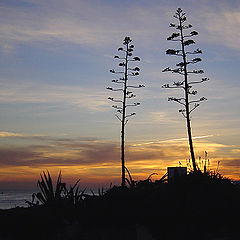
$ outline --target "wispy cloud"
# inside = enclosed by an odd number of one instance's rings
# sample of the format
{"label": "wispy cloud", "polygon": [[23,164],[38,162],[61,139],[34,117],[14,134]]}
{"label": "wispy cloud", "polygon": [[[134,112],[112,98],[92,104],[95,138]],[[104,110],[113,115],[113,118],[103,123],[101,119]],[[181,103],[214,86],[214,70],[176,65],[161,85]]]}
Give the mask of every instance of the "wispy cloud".
{"label": "wispy cloud", "polygon": [[151,112],[148,114],[148,118],[152,121],[150,122],[166,123],[168,122],[174,123],[178,123],[180,122],[176,119],[175,115],[171,115],[170,111],[157,111],[155,112]]}
{"label": "wispy cloud", "polygon": [[239,9],[237,10],[233,9],[231,10],[222,8],[221,10],[216,12],[212,11],[212,12],[208,11],[204,13],[204,17],[203,21],[205,22],[204,27],[206,31],[208,34],[208,38],[204,39],[202,35],[201,39],[205,42],[206,41],[213,43],[216,43],[220,45],[222,45],[235,49],[240,50],[239,46],[239,42],[238,40],[240,37],[240,33],[236,30],[240,23],[240,13]]}
{"label": "wispy cloud", "polygon": [[101,139],[97,138],[89,137],[77,137],[75,138],[69,137],[65,134],[61,134],[54,136],[55,137],[42,134],[37,134],[19,133],[2,131],[0,133],[0,138],[4,138],[21,139],[29,140],[30,141],[35,140],[42,143],[46,144],[50,143],[50,145],[43,145],[35,146],[34,149],[38,147],[41,149],[45,146],[54,146],[55,144],[61,146],[67,146],[74,147],[76,143],[78,147],[79,143],[83,144],[84,143],[97,143],[101,142]]}
{"label": "wispy cloud", "polygon": [[[78,1],[69,1],[52,2],[52,8],[49,8],[49,2],[42,1],[44,2],[40,4],[37,4],[33,7],[13,7],[3,6],[1,7],[4,14],[0,29],[2,38],[12,41],[26,42],[53,41],[57,41],[70,42],[76,44],[95,47],[96,46],[103,46],[117,39],[119,34],[131,32],[135,35],[146,37],[146,32],[149,32],[151,25],[149,20],[148,20],[151,15],[150,9],[146,9],[136,6],[132,9],[128,8],[122,11],[107,2],[100,4],[96,1],[92,2]],[[123,19],[127,17],[130,21],[126,24],[126,21],[119,21],[119,19]],[[150,20],[154,20],[152,16]],[[162,12],[161,8],[158,9]],[[156,16],[154,16],[156,22]],[[145,27],[147,24],[148,28]]]}
{"label": "wispy cloud", "polygon": [[[150,3],[146,4],[132,3],[131,7],[117,6],[106,1],[99,2],[95,1],[50,1],[43,1],[40,3],[32,3],[32,5],[23,7],[1,6],[2,18],[0,27],[1,37],[3,41],[7,40],[13,44],[16,42],[43,42],[57,41],[68,42],[79,45],[95,47],[104,47],[117,41],[120,36],[131,33],[134,37],[139,39],[139,43],[142,47],[147,42],[157,43],[163,31],[167,32],[168,23],[175,10],[172,4],[162,3]],[[202,41],[217,44],[224,45],[232,48],[239,49],[239,45],[236,39],[239,39],[239,34],[236,30],[240,22],[239,10],[220,6],[223,4],[217,2],[212,6],[211,2],[206,1],[206,4],[192,8],[188,18],[201,26],[202,30]]]}
{"label": "wispy cloud", "polygon": [[[118,144],[95,139],[84,138],[76,139],[65,138],[62,139],[45,137],[45,144],[44,142],[40,145],[33,145],[22,147],[17,147],[17,146],[9,148],[7,146],[0,149],[1,155],[5,157],[0,162],[2,166],[12,166],[16,165],[42,167],[45,166],[71,166],[75,165],[82,166],[92,166],[98,164],[100,165],[105,164],[115,164],[119,162],[120,154],[120,149]],[[138,162],[145,162],[146,165],[153,161],[168,162],[184,159],[189,155],[187,142],[185,138],[174,139],[152,142],[147,142],[140,144],[130,144],[126,146],[126,150],[127,158],[129,163]],[[237,147],[215,143],[200,141],[196,141],[195,144],[198,152],[203,152],[207,150],[210,154],[219,154],[222,152],[216,152],[224,148],[235,149]],[[212,136],[199,136],[194,139],[204,139]]]}
{"label": "wispy cloud", "polygon": [[32,82],[25,82],[20,85],[16,83],[9,83],[3,80],[0,84],[0,101],[3,103],[33,103],[64,104],[68,104],[76,106],[83,107],[92,111],[105,111],[109,105],[107,101],[107,93],[103,91],[91,89],[86,87],[78,86],[55,85]]}
{"label": "wispy cloud", "polygon": [[[137,144],[133,144],[132,146],[136,146],[149,145],[163,143],[178,142],[185,141],[185,142],[189,139],[187,138],[177,138],[175,139],[162,140],[156,141],[146,142]],[[202,139],[206,138],[213,137],[213,135],[208,135],[204,136],[196,136],[192,138],[194,139]]]}
{"label": "wispy cloud", "polygon": [[236,167],[239,172],[239,177],[240,175],[240,169],[239,171],[240,165],[240,159],[231,159],[233,160],[229,159],[231,160],[223,160],[222,163],[223,166],[234,167]]}
{"label": "wispy cloud", "polygon": [[23,135],[19,133],[7,132],[3,132],[5,131],[1,132],[0,133],[0,138],[13,137],[22,137]]}

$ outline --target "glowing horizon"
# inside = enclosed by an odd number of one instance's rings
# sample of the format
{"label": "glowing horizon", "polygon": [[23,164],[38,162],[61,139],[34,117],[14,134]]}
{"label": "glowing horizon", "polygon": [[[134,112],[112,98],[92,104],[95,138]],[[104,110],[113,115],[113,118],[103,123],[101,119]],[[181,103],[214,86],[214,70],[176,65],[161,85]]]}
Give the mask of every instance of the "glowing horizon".
{"label": "glowing horizon", "polygon": [[[0,188],[13,188],[14,184],[22,182],[22,188],[31,186],[32,189],[35,185],[40,173],[47,170],[56,177],[60,170],[63,175],[63,179],[70,184],[80,178],[81,180],[80,185],[83,187],[87,186],[95,188],[105,186],[109,186],[110,183],[119,184],[120,182],[121,169],[120,162],[120,149],[119,144],[92,140],[86,143],[86,141],[75,142],[71,143],[68,138],[68,142],[61,141],[50,146],[46,145],[39,146],[30,152],[28,148],[19,148],[8,150],[0,148],[0,153],[6,157],[6,161],[2,163]],[[152,144],[128,144],[126,147],[126,156],[127,166],[135,180],[144,180],[153,172],[159,174],[152,178],[157,179],[166,173],[168,166],[179,166],[180,161],[182,166],[187,166],[189,155],[188,143],[182,139],[179,141],[159,141]],[[206,151],[208,155],[207,157],[210,161],[209,170],[216,170],[218,161],[220,161],[219,173],[234,180],[239,180],[238,161],[239,149],[232,145],[225,145],[216,143],[208,142],[204,140],[207,136],[200,136],[195,139],[195,147],[197,163],[200,156],[203,161]],[[23,157],[20,165],[19,163],[19,156]],[[230,158],[227,155],[228,151],[232,153]],[[8,153],[11,158],[8,158]],[[9,175],[11,178],[9,182]]]}

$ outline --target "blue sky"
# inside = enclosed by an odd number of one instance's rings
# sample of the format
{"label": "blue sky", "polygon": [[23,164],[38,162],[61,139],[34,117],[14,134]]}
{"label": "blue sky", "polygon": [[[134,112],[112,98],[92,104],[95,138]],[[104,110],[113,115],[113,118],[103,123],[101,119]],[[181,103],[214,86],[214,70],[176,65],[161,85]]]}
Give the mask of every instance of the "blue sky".
{"label": "blue sky", "polygon": [[[158,150],[165,147],[161,141],[180,139],[174,142],[174,147],[186,145],[186,132],[184,119],[178,112],[179,106],[166,100],[170,96],[174,96],[175,92],[160,87],[176,79],[175,75],[162,73],[163,68],[176,65],[177,58],[165,55],[166,48],[174,48],[175,44],[165,40],[172,32],[169,23],[174,21],[173,14],[179,6],[186,12],[189,22],[198,33],[194,47],[203,49],[202,60],[198,67],[205,70],[204,77],[208,77],[212,80],[198,86],[199,96],[204,96],[209,100],[200,106],[192,115],[193,136],[206,136],[202,138],[197,138],[195,142],[197,154],[202,156],[205,150],[209,152],[213,162],[221,160],[223,164],[222,171],[228,175],[239,179],[240,140],[239,135],[240,108],[239,103],[240,82],[239,77],[240,41],[239,25],[240,21],[240,1],[212,1],[208,0],[190,1],[149,1],[145,0],[135,1],[108,1],[46,0],[36,1],[28,0],[24,1],[1,1],[0,8],[0,136],[1,150],[9,161],[0,160],[0,180],[5,183],[13,182],[25,175],[29,181],[38,177],[39,172],[47,168],[56,171],[63,168],[70,179],[70,170],[63,164],[64,158],[74,160],[70,165],[75,169],[75,175],[94,176],[92,182],[101,177],[108,176],[107,181],[118,176],[120,169],[117,162],[120,125],[114,115],[111,103],[107,100],[109,93],[106,89],[111,83],[112,75],[108,72],[118,64],[113,58],[126,35],[130,36],[135,46],[135,54],[143,60],[139,64],[141,71],[137,81],[143,83],[146,87],[136,92],[141,105],[136,109],[137,115],[130,120],[127,130],[127,140],[130,145],[151,143],[158,146]],[[177,157],[160,157],[153,157],[155,164],[145,163],[143,157],[141,165],[150,166],[145,174],[157,169],[163,172],[165,167],[188,157],[188,152],[183,152]],[[130,146],[129,155],[129,164],[136,177],[142,177],[140,167],[133,155],[133,151]],[[107,146],[115,153],[101,162],[93,161],[90,155],[101,155],[103,159],[108,150]],[[81,155],[85,145],[89,143],[85,164],[72,153]],[[21,162],[26,160],[37,163],[34,167]],[[107,164],[114,159],[114,165]],[[100,165],[104,167],[102,171],[98,170]],[[78,169],[89,169],[84,172]],[[93,150],[100,148],[97,153]],[[60,163],[55,159],[61,158]],[[15,155],[20,157],[15,159]]]}

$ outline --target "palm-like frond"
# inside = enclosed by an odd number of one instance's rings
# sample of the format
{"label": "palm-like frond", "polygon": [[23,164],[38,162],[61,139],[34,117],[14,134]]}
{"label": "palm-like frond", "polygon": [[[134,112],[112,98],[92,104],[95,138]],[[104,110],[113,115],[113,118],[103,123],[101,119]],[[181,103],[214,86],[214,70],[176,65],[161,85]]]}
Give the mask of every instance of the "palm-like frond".
{"label": "palm-like frond", "polygon": [[[57,180],[55,189],[54,190],[54,185],[50,174],[47,170],[47,172],[42,171],[44,172],[40,175],[40,180],[38,180],[37,184],[40,190],[41,191],[35,194],[34,192],[34,197],[31,202],[27,201],[26,201],[29,205],[30,206],[35,206],[39,204],[39,202],[44,205],[59,205],[59,203],[62,207],[62,204],[79,205],[84,199],[86,195],[85,193],[86,189],[86,187],[84,190],[80,190],[78,183],[79,183],[80,179],[76,181],[74,185],[70,186],[69,190],[67,189],[66,184],[67,183],[62,182],[62,175],[60,170]],[[34,201],[37,200],[39,201]]]}
{"label": "palm-like frond", "polygon": [[70,204],[74,205],[78,205],[83,201],[85,194],[84,194],[86,190],[86,187],[84,190],[80,190],[78,183],[79,183],[80,179],[79,180],[78,179],[72,187],[71,185],[69,190],[66,189],[68,188],[65,188],[66,194],[66,199],[69,203]]}
{"label": "palm-like frond", "polygon": [[128,183],[130,187],[133,187],[134,186],[136,182],[133,180],[130,172],[126,166],[125,169],[127,171],[129,178],[130,179],[125,178],[125,179]]}
{"label": "palm-like frond", "polygon": [[54,201],[59,201],[63,199],[62,193],[65,188],[65,184],[61,182],[61,170],[60,172],[57,180],[55,192],[54,189],[53,182],[51,176],[49,172],[47,170],[47,173],[43,171],[43,174],[40,174],[40,176],[41,180],[38,180],[37,185],[39,186],[40,190],[40,192],[36,194],[36,196],[41,203],[44,204],[48,204]]}

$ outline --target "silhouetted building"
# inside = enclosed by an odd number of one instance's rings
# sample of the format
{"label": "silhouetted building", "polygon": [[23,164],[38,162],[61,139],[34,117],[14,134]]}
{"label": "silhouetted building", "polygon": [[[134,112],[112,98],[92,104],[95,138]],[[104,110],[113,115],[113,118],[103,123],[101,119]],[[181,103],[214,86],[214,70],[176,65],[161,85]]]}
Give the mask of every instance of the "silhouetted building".
{"label": "silhouetted building", "polygon": [[167,168],[168,174],[168,181],[169,183],[174,182],[180,177],[186,175],[187,175],[187,167],[169,167]]}

